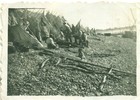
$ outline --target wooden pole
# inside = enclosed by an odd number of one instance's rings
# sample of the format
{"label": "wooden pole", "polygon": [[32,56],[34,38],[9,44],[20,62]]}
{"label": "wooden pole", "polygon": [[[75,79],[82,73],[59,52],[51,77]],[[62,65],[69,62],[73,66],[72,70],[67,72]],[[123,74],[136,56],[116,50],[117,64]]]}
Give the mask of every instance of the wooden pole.
{"label": "wooden pole", "polygon": [[62,60],[60,57],[55,65],[57,66]]}
{"label": "wooden pole", "polygon": [[44,67],[47,61],[49,61],[49,57],[48,59],[44,60],[41,65],[40,68],[40,69]]}
{"label": "wooden pole", "polygon": [[99,86],[99,90],[102,91],[107,79],[107,76],[109,74],[112,72],[112,67],[111,67],[108,72],[103,78]]}
{"label": "wooden pole", "polygon": [[[74,57],[69,55],[64,54],[53,51],[46,49],[42,49],[45,51],[41,53],[45,54],[52,55],[59,57],[67,58],[67,60],[69,60],[74,61],[79,63],[86,64],[93,66],[96,66],[101,68],[108,69],[108,67],[103,66],[94,64],[90,62],[80,60],[78,57]],[[120,73],[129,75],[130,77],[130,75],[136,77],[136,74],[128,72],[121,71],[116,69],[112,69],[112,71],[116,72],[120,72]]]}

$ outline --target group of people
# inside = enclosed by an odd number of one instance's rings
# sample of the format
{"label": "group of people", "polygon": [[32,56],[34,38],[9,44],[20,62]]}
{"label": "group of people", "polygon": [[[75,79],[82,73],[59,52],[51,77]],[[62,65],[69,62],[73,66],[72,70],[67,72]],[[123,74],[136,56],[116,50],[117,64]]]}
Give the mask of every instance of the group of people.
{"label": "group of people", "polygon": [[[64,22],[63,25],[64,27],[60,29],[60,34],[59,32],[60,38],[61,41],[65,41],[68,46],[71,46],[71,44],[75,44],[78,45],[78,57],[82,58],[81,59],[85,58],[84,52],[83,51],[84,47],[88,47],[88,41],[87,36],[85,32],[81,30],[73,31],[70,27],[68,23]],[[46,34],[46,35],[43,40],[47,43],[48,47],[48,48],[53,49],[58,48],[58,46],[54,41],[54,39],[52,35],[48,33],[50,32],[47,31],[47,29],[44,29],[47,27],[43,28],[42,33]],[[46,24],[42,24],[42,27],[46,26],[44,25]],[[42,23],[44,23],[43,20],[42,21],[41,19]],[[73,43],[73,39],[74,37],[74,41]]]}
{"label": "group of people", "polygon": [[80,30],[76,30],[76,31],[71,30],[70,25],[69,27],[68,23],[64,22],[64,30],[61,30],[61,35],[63,40],[65,36],[65,41],[71,44],[73,43],[72,39],[73,40],[72,38],[74,38],[74,44],[78,45],[78,57],[82,58],[80,59],[85,59],[85,56],[83,51],[84,47],[88,47],[89,45],[87,37],[87,35],[84,31]]}
{"label": "group of people", "polygon": [[[29,26],[30,28],[30,24],[28,20],[23,18],[21,18],[21,21],[20,19],[19,24],[23,30],[24,30],[28,33],[36,37],[40,42],[44,41],[47,45],[48,48],[53,49],[58,48],[58,45],[54,42],[54,38],[52,33],[48,29],[46,21],[45,21],[42,16],[39,22],[37,22],[36,30],[35,32],[37,33],[33,33],[30,29]],[[63,41],[70,46],[72,44],[79,45],[83,44],[81,45],[88,47],[88,43],[87,36],[85,32],[80,30],[76,31],[74,31],[71,29],[69,24],[68,24],[65,20],[61,29],[60,27],[60,34],[59,32],[60,40]]]}
{"label": "group of people", "polygon": [[[43,17],[41,17],[40,21],[36,22],[38,24],[34,26],[37,26],[33,28],[37,29],[34,32],[30,30],[30,28],[29,27],[33,25],[30,25],[30,23],[27,19],[23,18],[20,19],[18,25],[19,23],[20,27],[28,33],[36,37],[38,41],[43,42],[45,42],[46,43],[48,48],[50,49],[54,49],[58,48],[58,46],[55,40],[54,39],[53,34],[49,31],[51,30],[47,30],[50,28],[48,28],[46,20],[43,19]],[[78,46],[79,44],[79,51],[78,49],[79,55],[80,56],[84,55],[83,54],[82,50],[84,47],[88,47],[88,41],[87,36],[85,32],[81,30],[72,30],[72,29],[69,24],[65,21],[64,20],[62,27],[61,29],[60,27],[59,37],[60,35],[60,40],[65,42],[69,46],[73,44]],[[12,19],[11,20],[12,22]]]}
{"label": "group of people", "polygon": [[61,29],[60,35],[61,33],[61,38],[67,42],[67,43],[72,44],[78,45],[82,44],[84,46],[88,47],[88,42],[87,35],[84,31],[80,30],[76,30],[76,31],[71,29],[69,24],[65,22],[64,21],[64,25],[63,29]]}

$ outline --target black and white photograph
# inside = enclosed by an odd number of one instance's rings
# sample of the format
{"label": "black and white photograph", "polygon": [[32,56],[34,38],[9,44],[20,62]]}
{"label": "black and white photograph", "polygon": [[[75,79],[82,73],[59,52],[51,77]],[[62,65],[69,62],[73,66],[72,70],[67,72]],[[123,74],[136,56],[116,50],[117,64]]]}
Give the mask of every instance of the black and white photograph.
{"label": "black and white photograph", "polygon": [[121,2],[115,3],[102,2],[88,3],[82,3],[79,2],[75,3],[47,3],[42,6],[36,7],[15,7],[8,8],[7,39],[7,96],[68,96],[91,97],[114,96],[137,96],[137,55],[136,51],[137,37],[137,9],[138,5],[135,3],[125,3]]}

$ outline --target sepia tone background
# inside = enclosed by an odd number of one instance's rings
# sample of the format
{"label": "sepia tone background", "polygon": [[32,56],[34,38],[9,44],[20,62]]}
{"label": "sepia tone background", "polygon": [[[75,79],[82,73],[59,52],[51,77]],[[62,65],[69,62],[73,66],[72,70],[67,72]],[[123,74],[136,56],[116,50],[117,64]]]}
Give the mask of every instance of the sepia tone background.
{"label": "sepia tone background", "polygon": [[[101,30],[99,30],[100,32],[104,32],[109,30],[104,30],[104,28],[101,28]],[[87,26],[87,25],[83,24],[84,23],[83,20],[80,18],[81,19],[81,25],[84,25]],[[70,20],[68,22],[71,24],[72,22]],[[59,15],[59,14],[53,13],[55,15],[56,14],[56,15]],[[76,24],[78,23],[79,20],[78,19]],[[130,19],[132,20],[133,18],[131,17]],[[131,26],[132,24],[129,24]],[[123,26],[123,24],[121,24]],[[110,27],[107,27],[110,28]],[[116,31],[113,31],[116,32]],[[131,12],[131,11],[130,11]],[[131,18],[132,18],[132,19]],[[132,22],[132,21],[131,21]],[[83,23],[82,22],[83,22]],[[128,25],[128,24],[127,24]],[[125,25],[124,26],[125,26]],[[124,29],[125,29],[125,28]],[[113,39],[114,40],[114,39]],[[95,41],[94,42],[95,42]],[[96,55],[95,56],[96,56]]]}

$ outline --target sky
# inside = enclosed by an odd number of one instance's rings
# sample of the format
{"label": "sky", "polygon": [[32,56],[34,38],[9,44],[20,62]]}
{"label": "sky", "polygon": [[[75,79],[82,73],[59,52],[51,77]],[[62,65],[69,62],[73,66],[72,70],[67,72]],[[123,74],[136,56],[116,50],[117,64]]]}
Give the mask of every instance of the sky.
{"label": "sky", "polygon": [[[123,3],[111,3],[101,2],[98,2],[94,3],[51,3],[47,5],[46,6],[46,10],[51,12],[56,15],[64,16],[64,18],[71,24],[72,24],[76,25],[80,19],[81,21],[81,25],[86,26],[91,28],[102,29],[118,27],[123,27],[127,26],[134,25],[135,21],[134,22],[134,17],[136,20],[136,11],[135,4]],[[132,14],[133,12],[133,16]]]}

